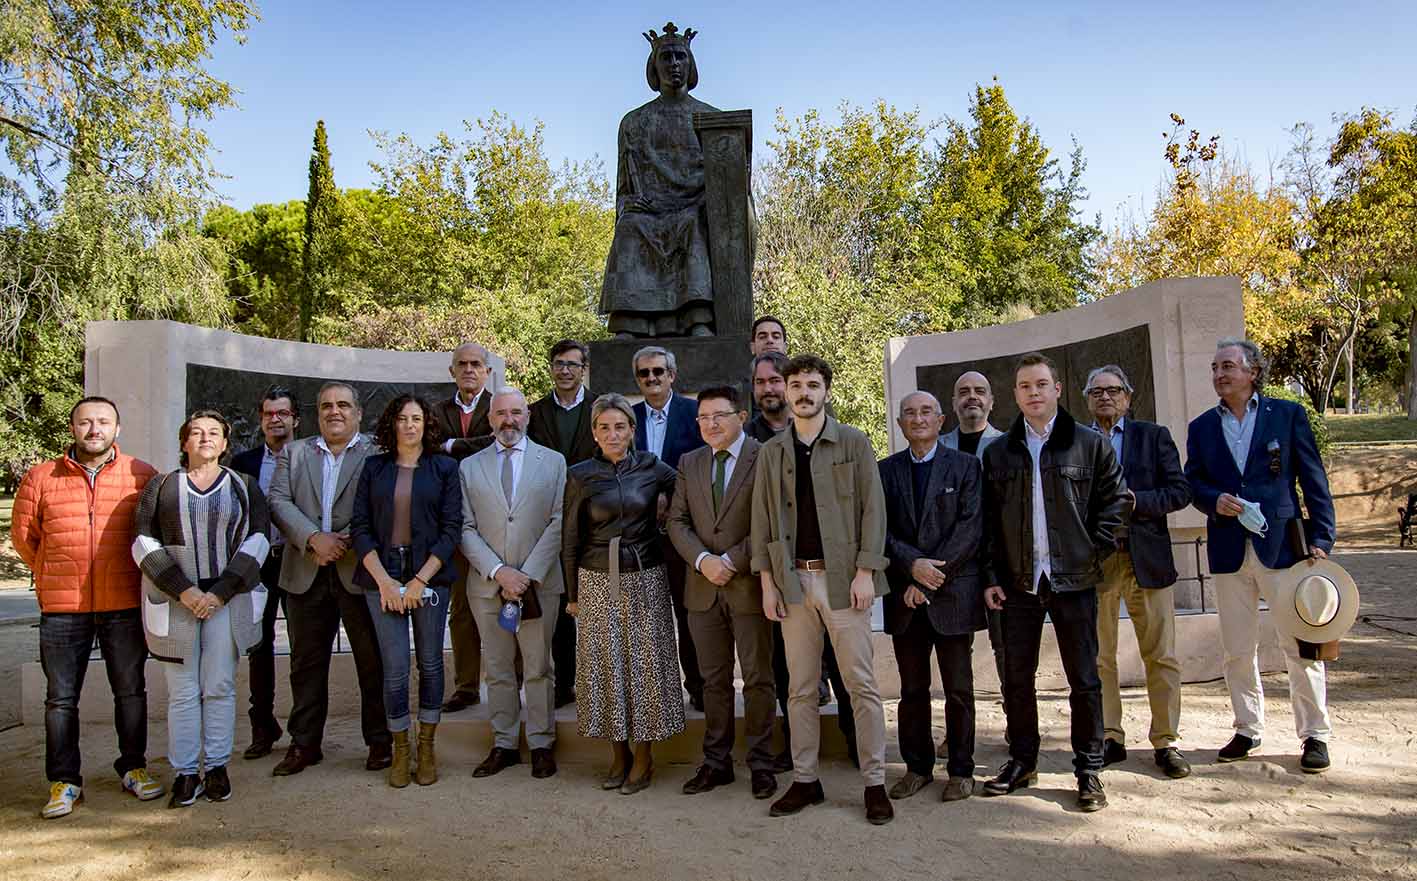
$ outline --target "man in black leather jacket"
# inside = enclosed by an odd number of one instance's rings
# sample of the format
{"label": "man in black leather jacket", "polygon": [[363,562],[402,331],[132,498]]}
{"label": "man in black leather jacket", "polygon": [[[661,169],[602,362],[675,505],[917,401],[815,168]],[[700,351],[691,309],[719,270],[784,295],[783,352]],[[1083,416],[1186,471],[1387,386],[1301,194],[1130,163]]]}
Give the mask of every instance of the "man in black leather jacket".
{"label": "man in black leather jacket", "polygon": [[1096,661],[1098,651],[1096,586],[1102,577],[1101,561],[1115,549],[1115,538],[1128,503],[1120,468],[1108,439],[1080,425],[1058,405],[1062,390],[1054,363],[1041,353],[1030,353],[1021,358],[1015,371],[1014,396],[1021,412],[1005,438],[988,446],[983,458],[985,539],[981,559],[987,606],[1002,610],[1005,651],[1004,693],[1011,758],[984,788],[984,795],[1003,795],[1035,782],[1040,740],[1034,682],[1045,615],[1053,621],[1061,661],[1070,687],[1071,733],[1080,810],[1095,812],[1107,804],[1099,776],[1103,763],[1103,723],[1101,685]]}

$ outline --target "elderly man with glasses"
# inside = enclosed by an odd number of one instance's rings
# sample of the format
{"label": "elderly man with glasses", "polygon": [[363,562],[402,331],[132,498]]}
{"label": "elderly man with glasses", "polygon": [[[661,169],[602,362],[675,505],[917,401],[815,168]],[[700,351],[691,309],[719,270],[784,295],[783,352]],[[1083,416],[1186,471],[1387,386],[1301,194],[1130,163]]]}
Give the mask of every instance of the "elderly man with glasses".
{"label": "elderly man with glasses", "polygon": [[1187,507],[1192,497],[1168,428],[1128,416],[1133,388],[1121,366],[1110,364],[1091,370],[1085,390],[1093,428],[1109,440],[1121,467],[1132,511],[1117,536],[1117,551],[1103,561],[1103,579],[1098,588],[1098,670],[1103,689],[1104,765],[1119,763],[1127,758],[1117,662],[1120,604],[1126,605],[1145,670],[1151,721],[1149,735],[1156,765],[1171,779],[1188,777],[1191,767],[1177,748],[1182,674],[1176,652],[1173,585],[1177,579],[1166,515]]}

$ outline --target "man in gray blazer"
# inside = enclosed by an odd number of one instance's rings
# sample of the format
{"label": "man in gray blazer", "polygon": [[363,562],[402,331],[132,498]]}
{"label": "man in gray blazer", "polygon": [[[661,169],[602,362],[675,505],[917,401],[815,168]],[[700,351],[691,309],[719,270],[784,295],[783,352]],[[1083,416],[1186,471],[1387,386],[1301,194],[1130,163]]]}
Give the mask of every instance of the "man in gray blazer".
{"label": "man in gray blazer", "polygon": [[[526,738],[531,749],[532,777],[543,778],[555,775],[554,669],[550,653],[563,582],[559,561],[566,462],[561,454],[526,439],[530,408],[520,390],[505,389],[493,395],[488,415],[496,442],[462,461],[460,468],[464,517],[461,548],[470,565],[465,589],[480,633],[495,745],[473,776],[488,777],[521,762],[518,746],[520,709],[515,661],[519,648],[522,657],[527,708]],[[506,602],[520,603],[523,617],[515,634],[502,627],[497,618]],[[541,612],[536,618],[524,617],[531,607]]]}
{"label": "man in gray blazer", "polygon": [[386,769],[392,762],[391,743],[383,703],[383,669],[371,615],[360,588],[352,581],[357,561],[350,547],[349,528],[360,472],[373,447],[372,440],[358,433],[362,412],[356,390],[346,384],[332,381],[321,388],[316,402],[320,435],[288,443],[279,453],[269,492],[270,515],[286,538],[287,548],[281,564],[280,585],[287,593],[287,628],[291,646],[290,671],[293,706],[288,725],[292,743],[282,761],[272,770],[275,776],[293,775],[322,760],[321,744],[328,711],[328,682],[332,643],[342,622],[354,655],[361,696],[362,731],[369,752],[365,767],[370,770]]}
{"label": "man in gray blazer", "polygon": [[733,386],[702,389],[698,397],[698,429],[707,446],[683,454],[667,525],[671,542],[688,567],[684,599],[699,667],[704,679],[704,759],[695,776],[683,785],[684,794],[698,794],[734,781],[732,752],[735,732],[734,671],[735,646],[742,669],[749,765],[753,797],[765,800],[778,789],[773,772],[772,728],[774,717],[773,624],[763,615],[761,585],[751,572],[751,523],[755,467],[760,444],[745,433],[746,410]]}

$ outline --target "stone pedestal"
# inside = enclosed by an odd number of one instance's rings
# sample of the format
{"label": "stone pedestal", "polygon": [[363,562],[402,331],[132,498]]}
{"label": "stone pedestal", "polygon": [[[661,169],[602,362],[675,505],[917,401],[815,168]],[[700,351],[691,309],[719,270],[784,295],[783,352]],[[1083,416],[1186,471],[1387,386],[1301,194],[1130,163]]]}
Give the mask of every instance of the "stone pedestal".
{"label": "stone pedestal", "polygon": [[712,275],[716,332],[723,337],[748,333],[752,322],[752,272],[756,226],[751,193],[752,114],[750,110],[726,112],[694,113],[693,124],[703,150],[705,181],[705,205],[710,233],[709,244]]}
{"label": "stone pedestal", "polygon": [[598,341],[589,343],[590,355],[589,386],[592,398],[611,391],[630,396],[639,396],[632,368],[633,354],[645,346],[659,346],[675,354],[678,375],[674,391],[691,395],[706,387],[720,385],[734,385],[745,396],[749,391],[749,370],[751,359],[747,330],[741,334],[726,336],[682,337]]}

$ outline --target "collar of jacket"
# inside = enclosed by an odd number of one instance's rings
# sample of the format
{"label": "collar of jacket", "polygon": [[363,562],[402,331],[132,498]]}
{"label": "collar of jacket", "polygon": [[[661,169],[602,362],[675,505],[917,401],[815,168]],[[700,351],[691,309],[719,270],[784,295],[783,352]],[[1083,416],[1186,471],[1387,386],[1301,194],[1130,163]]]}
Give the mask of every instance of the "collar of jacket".
{"label": "collar of jacket", "polygon": [[[74,447],[71,443],[63,455],[59,457],[60,467],[82,474],[87,470],[73,456]],[[112,455],[100,465],[95,473],[99,473],[115,465],[120,460],[121,452],[116,441],[110,448]]]}
{"label": "collar of jacket", "polygon": [[652,452],[633,449],[628,450],[623,458],[618,463],[612,463],[605,457],[597,443],[592,459],[618,473],[627,473],[645,464],[651,459],[657,459]]}
{"label": "collar of jacket", "polygon": [[[1067,410],[1059,406],[1052,430],[1043,448],[1047,450],[1065,449],[1071,446],[1076,432],[1076,422]],[[1027,452],[1024,418],[1020,412],[1010,428],[1008,434],[1008,442],[1023,451]]]}
{"label": "collar of jacket", "polygon": [[[823,427],[814,442],[825,440],[831,443],[840,443],[840,430],[838,420],[827,414]],[[790,434],[789,449],[791,449],[791,444],[797,441],[797,435],[794,421],[790,426],[788,431],[780,432],[781,436]]]}

